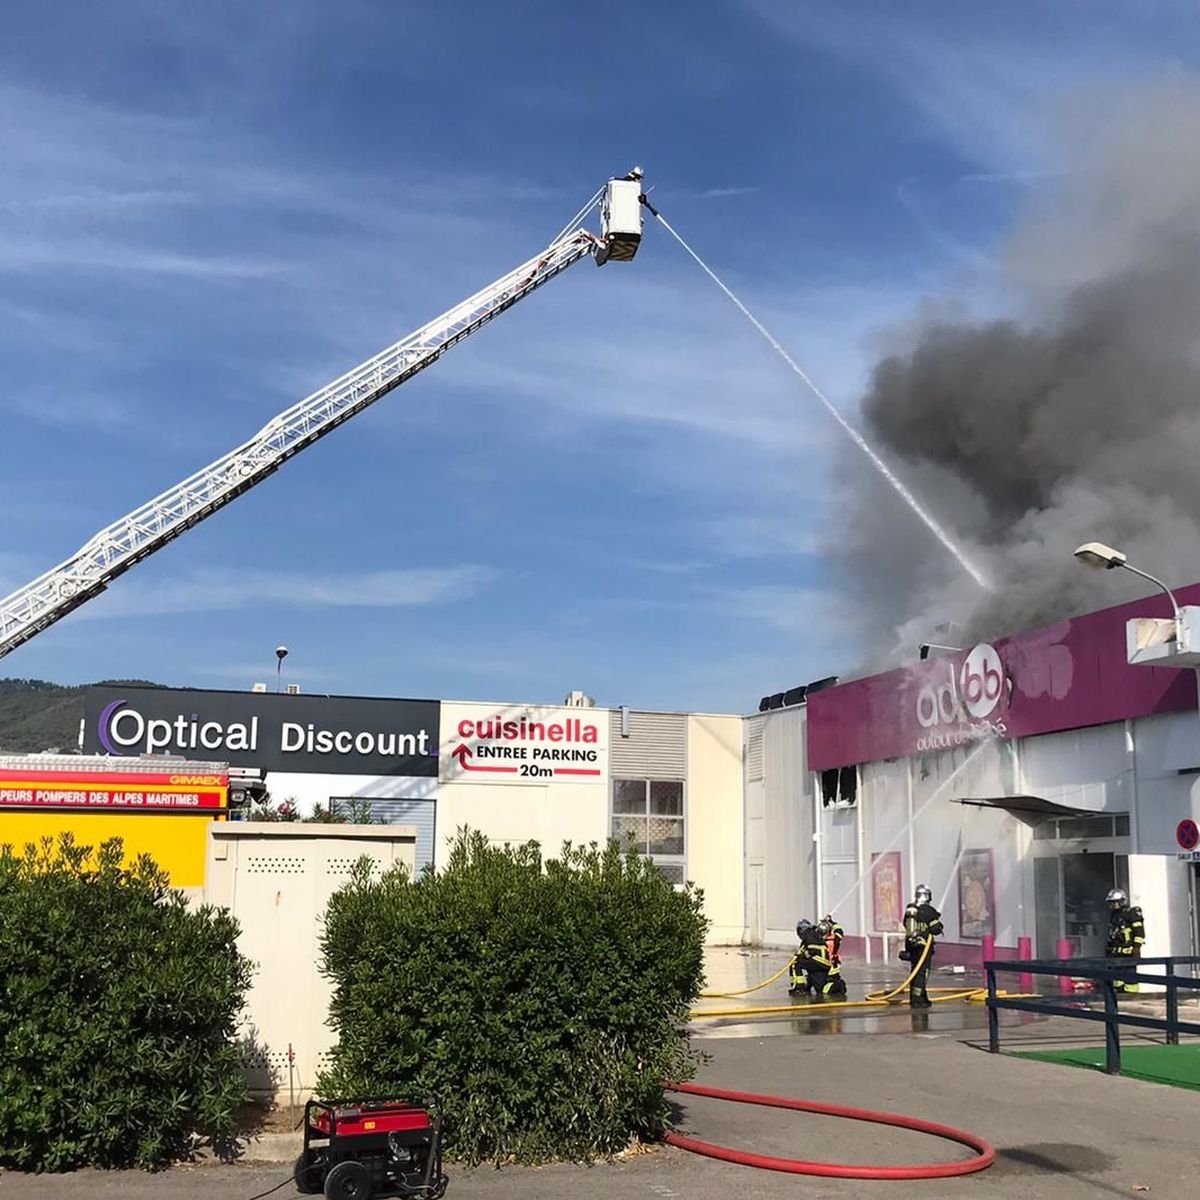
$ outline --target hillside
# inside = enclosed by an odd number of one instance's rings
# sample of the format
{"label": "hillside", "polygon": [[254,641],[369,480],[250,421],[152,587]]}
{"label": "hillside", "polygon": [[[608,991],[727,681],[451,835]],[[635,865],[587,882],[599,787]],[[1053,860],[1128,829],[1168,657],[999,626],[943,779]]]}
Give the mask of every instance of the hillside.
{"label": "hillside", "polygon": [[[0,678],[0,752],[30,752],[56,749],[63,752],[74,752],[78,744],[79,726],[83,713],[83,697],[86,685],[70,687],[36,679]],[[102,682],[124,684],[138,683],[143,686],[161,686],[146,681],[116,680]]]}

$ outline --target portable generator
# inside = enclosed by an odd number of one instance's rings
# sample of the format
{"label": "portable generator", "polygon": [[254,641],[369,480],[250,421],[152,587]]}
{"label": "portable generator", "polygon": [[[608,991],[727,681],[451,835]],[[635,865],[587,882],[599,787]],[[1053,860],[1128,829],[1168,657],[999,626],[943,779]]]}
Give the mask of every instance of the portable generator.
{"label": "portable generator", "polygon": [[438,1200],[446,1190],[447,1181],[442,1172],[441,1117],[438,1105],[380,1098],[346,1100],[309,1100],[305,1106],[303,1150],[295,1166],[295,1183],[301,1194],[324,1194],[328,1200],[368,1200],[372,1195],[410,1197],[419,1200]]}

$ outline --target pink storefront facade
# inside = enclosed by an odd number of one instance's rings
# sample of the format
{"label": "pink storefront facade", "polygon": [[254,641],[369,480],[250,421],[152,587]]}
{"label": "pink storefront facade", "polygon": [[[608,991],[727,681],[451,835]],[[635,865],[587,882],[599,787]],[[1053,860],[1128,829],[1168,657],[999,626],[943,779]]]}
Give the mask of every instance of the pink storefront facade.
{"label": "pink storefront facade", "polygon": [[[1170,616],[1166,597],[1150,597],[812,693],[800,713],[761,716],[760,725],[786,718],[803,745],[805,795],[795,799],[812,817],[797,823],[797,866],[812,876],[796,902],[823,912],[833,907],[860,953],[892,956],[902,903],[917,883],[928,883],[947,924],[941,962],[978,962],[985,938],[995,938],[1000,954],[1013,954],[1025,936],[1038,956],[1052,956],[1064,940],[1076,956],[1102,953],[1106,920],[1104,895],[1112,885],[1126,887],[1146,912],[1150,954],[1194,953],[1197,938],[1194,914],[1198,866],[1181,846],[1181,823],[1200,820],[1200,718],[1193,672],[1128,666],[1125,659],[1125,621],[1132,616]],[[1200,603],[1200,584],[1179,590],[1180,603]]]}

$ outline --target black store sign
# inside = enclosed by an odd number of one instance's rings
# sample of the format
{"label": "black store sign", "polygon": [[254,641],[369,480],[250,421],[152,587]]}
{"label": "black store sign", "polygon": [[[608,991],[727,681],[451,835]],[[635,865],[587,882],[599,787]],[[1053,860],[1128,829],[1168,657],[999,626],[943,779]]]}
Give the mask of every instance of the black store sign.
{"label": "black store sign", "polygon": [[233,766],[312,773],[420,776],[437,777],[440,702],[434,701],[98,686],[89,688],[85,697],[84,753],[119,755],[167,754],[229,762]]}

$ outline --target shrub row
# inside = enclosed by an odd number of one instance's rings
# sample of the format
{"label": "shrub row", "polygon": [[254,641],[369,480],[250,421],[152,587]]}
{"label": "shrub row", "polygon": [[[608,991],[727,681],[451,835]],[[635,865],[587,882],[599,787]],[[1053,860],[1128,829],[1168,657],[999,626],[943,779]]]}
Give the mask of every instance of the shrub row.
{"label": "shrub row", "polygon": [[324,968],[335,985],[330,1019],[338,1040],[321,1090],[338,1096],[391,1093],[437,1098],[445,1106],[448,1153],[462,1160],[539,1161],[555,1158],[589,1159],[626,1148],[633,1135],[656,1136],[669,1116],[661,1081],[691,1076],[695,1060],[684,1027],[701,985],[704,921],[698,890],[676,891],[649,861],[611,848],[565,846],[559,859],[544,862],[536,844],[496,848],[480,834],[460,832],[444,871],[411,878],[400,869],[376,878],[362,865],[329,905],[323,943]]}
{"label": "shrub row", "polygon": [[126,866],[121,841],[109,841],[94,852],[65,835],[55,844],[49,838],[17,855],[8,845],[0,849],[0,1165],[19,1169],[60,1171],[83,1166],[160,1168],[188,1154],[194,1130],[220,1137],[233,1134],[235,1113],[246,1097],[235,1026],[249,986],[251,966],[236,949],[237,925],[228,914],[208,908],[192,910],[148,857]]}

